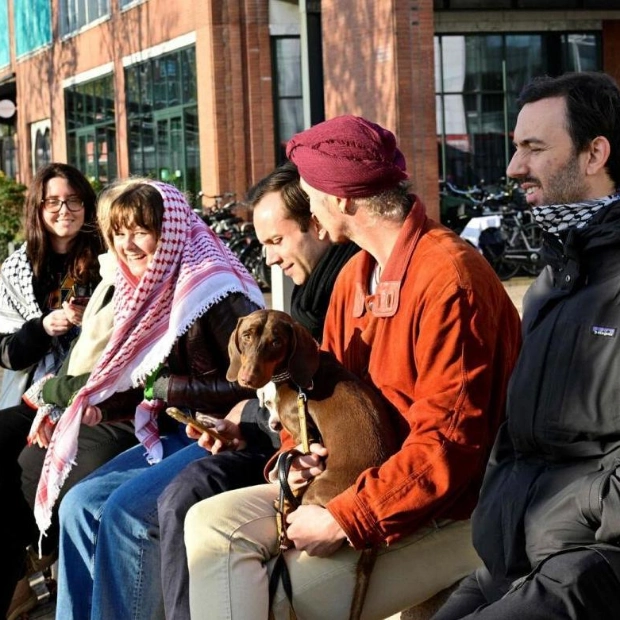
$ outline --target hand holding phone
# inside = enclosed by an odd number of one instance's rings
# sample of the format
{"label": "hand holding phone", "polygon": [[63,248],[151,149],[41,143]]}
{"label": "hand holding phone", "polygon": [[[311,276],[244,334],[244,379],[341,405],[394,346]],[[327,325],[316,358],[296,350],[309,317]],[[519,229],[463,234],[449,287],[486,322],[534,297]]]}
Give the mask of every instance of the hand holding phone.
{"label": "hand holding phone", "polygon": [[83,296],[77,297],[79,296],[75,296],[70,298],[70,302],[76,305],[81,307],[85,307],[90,299],[90,297]]}
{"label": "hand holding phone", "polygon": [[219,440],[224,446],[228,446],[230,444],[230,440],[219,433],[213,428],[208,426],[192,417],[184,413],[176,407],[168,407],[165,412],[177,421],[187,425],[190,425],[201,433],[206,433],[216,440]]}

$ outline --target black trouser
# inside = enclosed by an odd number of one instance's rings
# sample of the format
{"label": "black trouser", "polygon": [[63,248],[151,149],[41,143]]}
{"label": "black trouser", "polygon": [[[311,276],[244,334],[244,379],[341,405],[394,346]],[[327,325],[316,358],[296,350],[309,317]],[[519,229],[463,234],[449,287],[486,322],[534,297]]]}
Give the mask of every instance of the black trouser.
{"label": "black trouser", "polygon": [[550,557],[540,564],[538,568],[501,598],[495,600],[495,593],[488,586],[488,571],[480,569],[466,578],[432,620],[611,620],[620,618],[620,581],[608,562],[600,553],[592,549],[580,549],[563,552]]}
{"label": "black trouser", "polygon": [[[6,507],[0,518],[0,573],[9,576],[0,580],[0,618],[5,617],[16,584],[23,574],[24,569],[25,547],[30,544],[37,545],[39,535],[32,510],[34,505],[38,483],[46,451],[36,446],[26,447],[26,439],[36,412],[24,404],[0,412],[0,494]],[[82,425],[80,429],[76,461],[63,487],[53,513],[52,525],[43,541],[43,553],[50,553],[57,547],[58,533],[57,509],[61,499],[68,490],[87,475],[115,456],[137,443],[131,423],[98,424],[93,427]]]}
{"label": "black trouser", "polygon": [[205,457],[188,465],[166,488],[159,498],[158,511],[160,534],[163,597],[166,617],[176,620],[190,620],[189,599],[189,576],[183,531],[185,517],[189,509],[198,502],[222,492],[264,483],[263,468],[275,450],[271,449],[264,452],[226,452]]}
{"label": "black trouser", "polygon": [[6,575],[0,581],[0,618],[5,618],[17,581],[21,578],[24,569],[25,551],[27,545],[36,540],[36,527],[31,510],[25,499],[21,490],[21,469],[18,464],[18,458],[22,450],[26,445],[27,436],[36,412],[24,404],[0,411],[0,495],[4,506],[0,513],[0,534],[2,541],[0,548],[0,574]]}

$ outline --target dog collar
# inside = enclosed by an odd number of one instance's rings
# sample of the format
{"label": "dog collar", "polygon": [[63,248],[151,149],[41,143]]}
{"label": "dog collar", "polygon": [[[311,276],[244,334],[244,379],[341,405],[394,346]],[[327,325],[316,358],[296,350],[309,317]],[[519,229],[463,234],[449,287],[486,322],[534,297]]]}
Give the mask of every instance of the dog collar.
{"label": "dog collar", "polygon": [[287,381],[291,378],[290,374],[288,370],[287,370],[283,372],[272,376],[271,381],[275,383],[276,385],[283,382]]}

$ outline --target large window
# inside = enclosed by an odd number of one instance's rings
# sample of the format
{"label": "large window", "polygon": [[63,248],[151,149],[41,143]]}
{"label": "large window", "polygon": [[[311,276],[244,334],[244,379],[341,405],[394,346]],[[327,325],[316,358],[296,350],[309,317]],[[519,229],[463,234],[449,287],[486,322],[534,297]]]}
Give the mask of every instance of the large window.
{"label": "large window", "polygon": [[51,0],[14,0],[13,4],[15,31],[16,54],[18,57],[31,52],[41,47],[51,43],[52,38],[51,23]]}
{"label": "large window", "polygon": [[74,85],[65,89],[65,110],[67,133],[68,155],[69,162],[76,166],[96,185],[105,184],[115,179],[117,174],[115,112],[113,78],[111,74],[98,79]]}
{"label": "large window", "polygon": [[441,177],[460,185],[470,185],[485,181],[491,183],[502,177],[513,151],[512,134],[517,115],[517,97],[522,87],[533,77],[546,74],[557,75],[567,71],[601,70],[601,39],[596,33],[557,33],[525,34],[444,35],[435,37],[435,75],[437,126]]}
{"label": "large window", "polygon": [[486,10],[501,9],[560,9],[564,10],[569,9],[618,9],[618,0],[434,0],[434,6],[435,10],[449,9],[482,9]]}
{"label": "large window", "polygon": [[9,24],[8,23],[8,13],[7,0],[0,0],[0,67],[3,67],[9,64],[10,60]]}
{"label": "large window", "polygon": [[299,36],[280,36],[272,38],[274,65],[273,69],[274,81],[275,125],[276,135],[276,158],[278,164],[285,161],[285,150],[286,144],[291,137],[304,129],[301,75],[301,52]]}
{"label": "large window", "polygon": [[196,194],[200,188],[200,169],[197,100],[195,48],[189,47],[127,67],[125,71],[126,92],[128,113],[130,173],[151,176],[176,185],[181,189]]}
{"label": "large window", "polygon": [[66,35],[76,31],[90,23],[103,17],[109,14],[109,0],[61,0],[60,6],[61,8],[61,34]]}

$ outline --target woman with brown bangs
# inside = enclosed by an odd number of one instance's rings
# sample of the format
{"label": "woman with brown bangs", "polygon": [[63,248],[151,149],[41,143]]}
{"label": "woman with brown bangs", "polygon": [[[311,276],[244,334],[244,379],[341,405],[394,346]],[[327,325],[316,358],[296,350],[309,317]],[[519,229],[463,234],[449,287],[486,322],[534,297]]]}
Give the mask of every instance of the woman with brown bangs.
{"label": "woman with brown bangs", "polygon": [[[114,326],[110,339],[84,386],[77,392],[55,426],[46,452],[33,445],[21,455],[23,495],[34,501],[34,513],[40,532],[52,531],[60,523],[58,575],[57,617],[70,620],[121,618],[130,615],[154,620],[162,610],[159,598],[149,596],[142,577],[157,574],[150,566],[159,567],[158,547],[150,544],[149,511],[155,513],[158,493],[187,463],[204,456],[204,450],[185,434],[185,427],[164,414],[166,406],[205,411],[222,418],[236,403],[252,396],[253,392],[227,381],[228,341],[238,319],[265,304],[257,284],[233,254],[191,209],[184,196],[173,186],[155,181],[136,181],[112,201],[108,220],[101,222],[104,235],[118,262],[113,300]],[[80,477],[89,458],[85,438],[90,432],[129,422],[133,425],[130,438],[141,443],[113,458],[84,479]],[[132,532],[117,545],[117,532]],[[111,598],[101,592],[104,587],[115,591]],[[31,490],[36,473],[36,498]]]}

